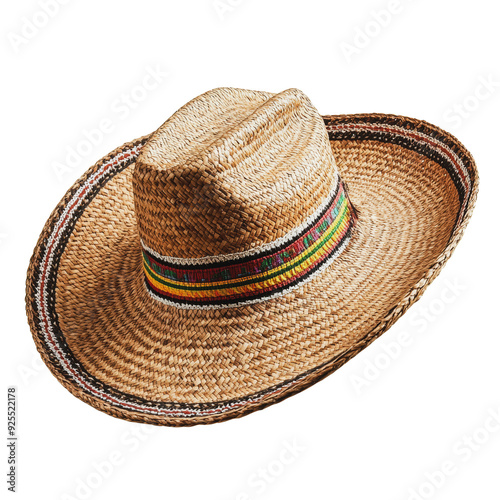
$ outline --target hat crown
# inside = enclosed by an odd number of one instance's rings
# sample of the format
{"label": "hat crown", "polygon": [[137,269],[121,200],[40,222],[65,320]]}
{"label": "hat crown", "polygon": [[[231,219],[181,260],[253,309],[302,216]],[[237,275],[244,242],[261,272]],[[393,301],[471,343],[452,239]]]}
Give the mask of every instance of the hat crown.
{"label": "hat crown", "polygon": [[340,181],[323,120],[309,100],[300,90],[290,89],[278,94],[220,87],[196,98],[181,108],[154,133],[139,155],[135,167],[133,180],[134,196],[139,234],[145,247],[164,256],[187,259],[238,253],[270,243],[284,237],[313,215]]}

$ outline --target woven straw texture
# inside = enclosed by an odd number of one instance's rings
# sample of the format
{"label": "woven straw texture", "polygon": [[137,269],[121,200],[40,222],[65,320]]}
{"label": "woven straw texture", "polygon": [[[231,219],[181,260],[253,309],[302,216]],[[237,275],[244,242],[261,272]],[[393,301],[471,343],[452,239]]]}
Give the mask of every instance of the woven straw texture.
{"label": "woven straw texture", "polygon": [[[224,124],[209,121],[211,109],[184,108],[154,134],[123,145],[88,170],[66,194],[47,221],[30,262],[27,280],[27,315],[39,353],[59,381],[74,395],[103,412],[132,421],[177,426],[211,423],[241,416],[270,405],[303,390],[336,370],[389,328],[419,297],[440,271],[461,238],[477,197],[478,177],[472,156],[453,136],[425,122],[402,117],[374,114],[319,117],[303,94],[293,91],[287,95],[221,93],[227,113]],[[350,242],[331,264],[302,285],[269,300],[235,307],[208,309],[182,309],[155,300],[145,287],[140,241],[157,252],[179,258],[196,258],[251,249],[283,236],[314,211],[338,179],[337,166],[358,216]],[[286,159],[294,158],[292,174],[283,168]],[[265,106],[267,121],[251,113]],[[194,140],[203,145],[198,152],[189,148]],[[258,155],[264,145],[269,157]],[[221,103],[202,103],[204,107]]]}

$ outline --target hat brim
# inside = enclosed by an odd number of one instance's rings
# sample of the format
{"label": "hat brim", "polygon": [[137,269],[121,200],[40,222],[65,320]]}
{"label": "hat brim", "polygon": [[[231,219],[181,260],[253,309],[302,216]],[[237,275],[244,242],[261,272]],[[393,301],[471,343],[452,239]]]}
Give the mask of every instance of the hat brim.
{"label": "hat brim", "polygon": [[47,221],[31,259],[27,280],[27,315],[37,347],[49,369],[72,394],[101,411],[126,420],[162,425],[182,426],[211,423],[239,417],[278,402],[306,388],[330,374],[388,329],[422,294],[453,252],[469,219],[477,195],[478,179],[475,164],[470,154],[453,136],[425,122],[397,116],[368,114],[324,117],[336,161],[359,217],[349,246],[324,270],[302,286],[282,296],[259,303],[224,309],[202,310],[180,309],[154,300],[145,288],[141,265],[141,248],[134,214],[132,176],[134,161],[147,136],[122,146],[93,166],[72,186]]}

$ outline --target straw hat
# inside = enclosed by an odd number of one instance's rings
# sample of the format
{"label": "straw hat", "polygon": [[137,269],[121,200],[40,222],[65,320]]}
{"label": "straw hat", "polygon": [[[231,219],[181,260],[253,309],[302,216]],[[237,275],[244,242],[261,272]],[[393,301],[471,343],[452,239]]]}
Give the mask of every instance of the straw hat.
{"label": "straw hat", "polygon": [[469,152],[450,134],[419,120],[380,114],[320,116],[304,94],[295,88],[278,94],[223,88],[207,92],[182,107],[154,133],[121,146],[88,170],[69,190],[47,221],[31,259],[27,280],[27,314],[37,348],[53,373],[71,393],[103,412],[132,421],[175,426],[211,423],[241,416],[277,402],[304,389],[331,373],[388,329],[416,301],[453,252],[471,215],[478,188],[477,170]]}

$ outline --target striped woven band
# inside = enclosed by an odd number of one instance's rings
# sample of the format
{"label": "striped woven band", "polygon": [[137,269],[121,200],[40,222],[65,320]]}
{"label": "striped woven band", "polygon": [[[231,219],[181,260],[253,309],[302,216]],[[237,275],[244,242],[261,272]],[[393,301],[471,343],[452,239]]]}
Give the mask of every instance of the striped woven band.
{"label": "striped woven band", "polygon": [[143,245],[143,265],[147,289],[154,298],[174,306],[184,308],[214,308],[229,307],[262,301],[285,293],[304,283],[333,260],[342,250],[348,242],[355,219],[354,214],[342,183],[338,181],[334,190],[315,212],[298,228],[276,241],[248,252],[196,259],[181,259],[162,256]]}

